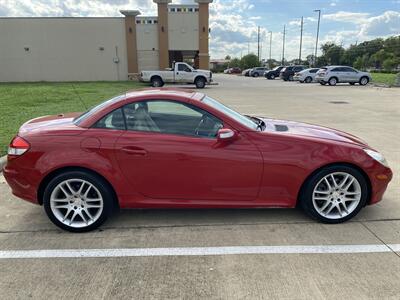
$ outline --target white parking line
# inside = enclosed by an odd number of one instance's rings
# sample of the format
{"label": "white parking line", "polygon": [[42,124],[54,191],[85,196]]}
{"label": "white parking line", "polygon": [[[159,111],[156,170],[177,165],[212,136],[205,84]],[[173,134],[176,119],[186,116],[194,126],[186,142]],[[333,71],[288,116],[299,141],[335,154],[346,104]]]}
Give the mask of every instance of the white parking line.
{"label": "white parking line", "polygon": [[240,246],[218,247],[193,247],[171,248],[142,248],[120,249],[71,249],[49,250],[18,250],[0,251],[0,259],[44,258],[84,258],[107,257],[138,257],[161,256],[202,256],[225,255],[256,254],[334,254],[357,253],[380,253],[385,252],[400,251],[400,244],[393,244],[389,245],[379,244],[371,244],[369,245],[310,245],[288,246]]}

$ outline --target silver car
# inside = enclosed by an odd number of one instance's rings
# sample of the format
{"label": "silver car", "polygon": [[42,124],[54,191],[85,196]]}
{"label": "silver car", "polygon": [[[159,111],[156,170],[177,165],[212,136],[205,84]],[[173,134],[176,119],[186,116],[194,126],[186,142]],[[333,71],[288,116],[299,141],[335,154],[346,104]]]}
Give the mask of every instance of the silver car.
{"label": "silver car", "polygon": [[372,79],[370,73],[366,72],[359,71],[351,67],[345,66],[327,66],[329,67],[324,67],[320,69],[316,74],[315,80],[323,85],[328,84],[332,86],[336,85],[338,83],[349,83],[353,85],[358,82],[361,85],[366,85]]}
{"label": "silver car", "polygon": [[315,81],[315,77],[317,72],[319,69],[320,68],[309,68],[295,73],[293,79],[302,83],[304,82],[306,83],[310,83],[314,81]]}

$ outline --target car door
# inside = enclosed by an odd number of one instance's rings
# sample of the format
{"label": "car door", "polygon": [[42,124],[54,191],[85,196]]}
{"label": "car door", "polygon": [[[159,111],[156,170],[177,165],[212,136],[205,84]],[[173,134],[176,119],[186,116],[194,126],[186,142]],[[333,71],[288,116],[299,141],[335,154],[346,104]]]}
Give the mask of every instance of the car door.
{"label": "car door", "polygon": [[351,82],[357,82],[358,80],[358,75],[357,71],[352,68],[348,67],[344,67],[346,75],[346,81]]}
{"label": "car door", "polygon": [[193,76],[192,71],[186,64],[182,63],[178,63],[175,72],[175,81],[177,82],[186,83],[192,81],[191,78]]}
{"label": "car door", "polygon": [[[184,103],[167,100],[153,100],[127,105],[124,110],[128,130],[119,137],[115,145],[116,160],[123,174],[130,183],[134,191],[152,199],[217,200],[235,201],[244,200],[256,200],[263,169],[263,162],[260,152],[246,137],[245,133],[238,133],[237,139],[226,144],[222,144],[216,139],[217,130],[223,126],[230,128],[223,121],[194,106]],[[138,122],[136,117],[139,105],[145,106],[147,120]]]}

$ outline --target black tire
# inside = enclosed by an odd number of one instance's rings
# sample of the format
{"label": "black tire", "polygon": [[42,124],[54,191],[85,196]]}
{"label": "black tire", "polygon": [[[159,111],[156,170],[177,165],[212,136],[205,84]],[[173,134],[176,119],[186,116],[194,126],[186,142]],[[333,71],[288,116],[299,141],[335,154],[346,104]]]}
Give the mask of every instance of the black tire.
{"label": "black tire", "polygon": [[365,76],[364,76],[360,78],[359,83],[361,85],[367,85],[369,81],[369,78]]}
{"label": "black tire", "polygon": [[289,75],[288,79],[289,81],[293,81],[294,78],[293,75]]}
{"label": "black tire", "polygon": [[158,76],[155,76],[151,78],[151,83],[152,87],[162,87],[164,84],[163,80]]}
{"label": "black tire", "polygon": [[203,77],[199,77],[195,79],[195,83],[196,87],[197,88],[201,89],[205,87],[206,83],[206,81]]}
{"label": "black tire", "polygon": [[326,82],[322,81],[318,82],[322,85],[326,85]]}
{"label": "black tire", "polygon": [[355,85],[355,83],[353,82],[349,82],[350,85]]}
{"label": "black tire", "polygon": [[328,81],[329,85],[331,86],[335,86],[337,84],[338,80],[336,77],[331,77]]}
{"label": "black tire", "polygon": [[275,79],[275,75],[273,74],[272,73],[269,77],[269,79],[274,80]]}
{"label": "black tire", "polygon": [[312,77],[309,76],[305,78],[305,82],[307,83],[311,83],[312,81]]}
{"label": "black tire", "polygon": [[252,75],[254,77],[259,77],[259,74],[257,72]]}
{"label": "black tire", "polygon": [[[83,171],[69,171],[58,175],[51,180],[47,185],[44,191],[43,200],[43,205],[46,213],[50,220],[57,226],[62,229],[72,232],[87,232],[95,229],[105,222],[107,218],[111,215],[115,207],[115,203],[113,194],[108,184],[100,177],[91,173]],[[50,198],[53,191],[59,183],[60,183],[68,179],[82,179],[88,182],[94,186],[100,193],[103,199],[103,208],[101,213],[97,220],[89,225],[84,227],[75,227],[69,226],[61,222],[54,214],[51,208]]]}
{"label": "black tire", "polygon": [[[359,213],[359,212],[366,204],[369,197],[369,191],[368,184],[363,174],[355,168],[345,165],[333,165],[322,169],[313,174],[305,183],[302,189],[301,193],[299,197],[300,205],[305,212],[312,218],[324,223],[335,224],[344,222],[352,218]],[[361,198],[357,206],[351,213],[344,217],[339,219],[335,219],[327,218],[321,215],[315,208],[313,204],[312,198],[314,189],[318,182],[327,175],[335,172],[342,172],[347,173],[355,177],[359,183],[361,188]]]}

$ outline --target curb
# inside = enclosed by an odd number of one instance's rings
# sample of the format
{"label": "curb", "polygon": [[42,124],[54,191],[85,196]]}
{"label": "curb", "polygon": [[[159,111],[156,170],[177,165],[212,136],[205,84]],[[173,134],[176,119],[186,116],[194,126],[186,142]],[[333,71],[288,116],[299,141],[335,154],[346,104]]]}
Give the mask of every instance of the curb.
{"label": "curb", "polygon": [[4,157],[0,157],[0,174],[2,173],[3,169],[3,168],[5,165],[7,161],[7,156],[2,156]]}

